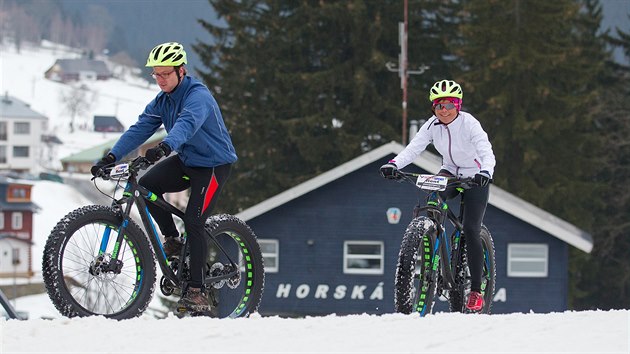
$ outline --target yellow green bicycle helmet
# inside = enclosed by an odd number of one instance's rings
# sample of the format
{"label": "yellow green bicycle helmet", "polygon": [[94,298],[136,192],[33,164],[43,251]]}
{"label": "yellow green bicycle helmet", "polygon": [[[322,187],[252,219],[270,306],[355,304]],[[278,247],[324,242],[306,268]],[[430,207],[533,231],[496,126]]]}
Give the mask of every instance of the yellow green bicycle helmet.
{"label": "yellow green bicycle helmet", "polygon": [[187,63],[186,54],[182,45],[176,42],[168,42],[156,46],[150,52],[147,60],[146,67],[167,66],[179,66]]}
{"label": "yellow green bicycle helmet", "polygon": [[434,100],[446,97],[450,97],[462,99],[464,94],[460,85],[454,81],[450,80],[442,80],[437,82],[431,87],[429,97],[430,101],[434,103]]}

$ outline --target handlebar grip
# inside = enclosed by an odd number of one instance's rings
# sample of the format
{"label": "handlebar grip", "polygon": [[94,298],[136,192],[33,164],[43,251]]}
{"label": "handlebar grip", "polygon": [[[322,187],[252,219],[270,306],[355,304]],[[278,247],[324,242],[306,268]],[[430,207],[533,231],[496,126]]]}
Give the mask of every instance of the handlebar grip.
{"label": "handlebar grip", "polygon": [[104,180],[109,180],[110,178],[109,173],[103,168],[98,171],[97,177],[98,177]]}

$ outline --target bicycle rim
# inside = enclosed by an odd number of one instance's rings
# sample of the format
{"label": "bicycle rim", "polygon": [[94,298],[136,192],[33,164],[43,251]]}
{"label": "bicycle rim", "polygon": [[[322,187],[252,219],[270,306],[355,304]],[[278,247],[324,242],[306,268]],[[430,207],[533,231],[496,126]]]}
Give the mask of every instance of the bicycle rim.
{"label": "bicycle rim", "polygon": [[[63,284],[74,301],[89,314],[109,316],[120,312],[125,309],[134,301],[142,284],[144,271],[139,258],[134,255],[138,253],[133,242],[125,236],[119,250],[119,259],[123,262],[119,272],[108,272],[103,269],[110,260],[110,256],[114,249],[114,241],[118,234],[116,228],[110,225],[93,223],[82,226],[67,238],[60,260],[60,268],[63,275]],[[110,241],[104,254],[99,251],[100,245],[105,233],[109,233]]]}
{"label": "bicycle rim", "polygon": [[230,270],[231,264],[235,263],[238,270],[237,274],[228,279],[207,285],[210,290],[210,299],[212,307],[212,315],[220,318],[229,317],[233,318],[246,316],[256,310],[261,299],[264,281],[264,271],[262,257],[259,246],[252,231],[241,221],[231,216],[227,222],[222,221],[216,229],[212,231],[213,239],[217,242],[210,241],[210,250],[206,267],[209,277]]}

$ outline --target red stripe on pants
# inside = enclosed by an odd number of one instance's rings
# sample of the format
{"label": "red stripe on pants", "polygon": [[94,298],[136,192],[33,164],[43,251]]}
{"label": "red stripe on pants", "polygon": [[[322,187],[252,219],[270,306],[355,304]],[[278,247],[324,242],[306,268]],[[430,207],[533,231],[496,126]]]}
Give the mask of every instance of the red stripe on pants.
{"label": "red stripe on pants", "polygon": [[207,191],[205,195],[203,208],[202,210],[202,214],[204,213],[210,203],[212,199],[214,194],[216,191],[218,187],[218,183],[214,174],[213,174],[210,182],[208,186]]}

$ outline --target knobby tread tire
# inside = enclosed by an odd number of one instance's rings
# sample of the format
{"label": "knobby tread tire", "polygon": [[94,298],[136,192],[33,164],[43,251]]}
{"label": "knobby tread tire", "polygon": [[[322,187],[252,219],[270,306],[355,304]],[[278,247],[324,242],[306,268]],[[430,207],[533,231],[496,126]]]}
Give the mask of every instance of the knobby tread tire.
{"label": "knobby tread tire", "polygon": [[[496,284],[496,265],[494,243],[488,228],[484,225],[481,226],[480,237],[482,244],[482,250],[484,254],[484,264],[482,278],[482,291],[484,299],[484,305],[480,313],[487,314],[491,314],[492,302],[494,296]],[[449,295],[449,307],[451,312],[466,312],[465,304],[467,299],[466,297],[470,290],[470,283],[469,281],[464,292],[457,290],[451,291]],[[458,265],[458,272],[463,262],[465,267],[462,272],[468,276],[470,273],[467,264],[463,261],[466,252],[462,252],[462,256]],[[465,248],[461,250],[466,251]]]}
{"label": "knobby tread tire", "polygon": [[[436,234],[436,227],[433,221],[424,216],[413,218],[406,230],[401,244],[395,278],[395,312],[409,314],[415,311],[423,316],[432,312],[436,292],[437,280],[437,271],[432,271],[433,258],[432,253],[435,244]],[[419,274],[416,274],[416,269],[419,269]]]}
{"label": "knobby tread tire", "polygon": [[220,234],[228,235],[240,245],[242,254],[249,257],[249,260],[244,259],[246,271],[245,278],[241,280],[248,288],[246,295],[239,301],[239,305],[229,314],[229,317],[245,317],[252,313],[256,312],[261,301],[264,287],[265,275],[263,259],[262,253],[255,234],[245,222],[233,215],[227,214],[218,214],[210,217],[206,222],[206,230],[216,239]]}
{"label": "knobby tread tire", "polygon": [[[93,246],[90,242],[94,242],[96,254],[103,233],[85,231],[106,229],[105,224],[113,231],[110,244],[114,243],[117,231],[122,222],[122,216],[109,207],[100,205],[83,206],[69,213],[58,222],[51,232],[44,248],[42,268],[44,283],[51,301],[61,314],[68,317],[81,317],[95,315],[102,315],[108,318],[119,319],[126,319],[139,316],[147,307],[152,298],[155,285],[156,273],[154,256],[146,236],[135,222],[130,221],[127,227],[124,242],[120,248],[122,252],[127,252],[130,259],[126,261],[134,272],[135,278],[122,274],[115,275],[103,272],[103,278],[110,277],[101,283],[98,277],[89,274],[89,264],[97,255],[90,249],[92,255],[80,260],[87,264],[81,264],[80,271],[72,274],[64,274],[64,262],[72,263],[64,258],[67,247],[69,253],[77,249],[83,250]],[[107,284],[115,284],[117,276],[124,277],[133,289],[129,294],[123,294],[122,297],[130,297],[117,308],[113,308],[103,313],[92,310],[81,304],[81,299],[75,299],[76,289],[85,291],[86,297],[91,296],[98,298],[102,296],[108,301],[106,293],[110,290],[115,293],[119,290],[108,288]],[[88,292],[88,287],[76,281],[77,277],[91,279],[84,284],[100,284],[98,291]],[[74,237],[81,242],[80,247],[75,244]]]}

